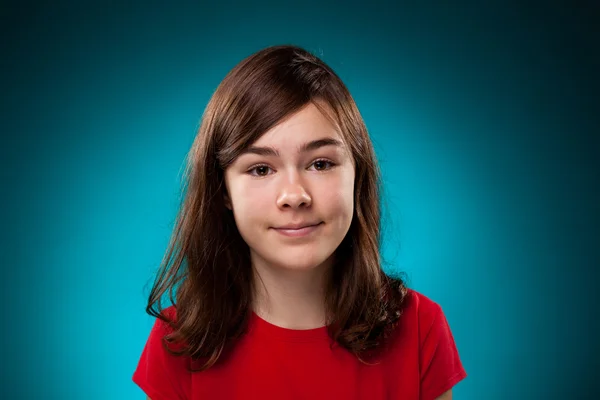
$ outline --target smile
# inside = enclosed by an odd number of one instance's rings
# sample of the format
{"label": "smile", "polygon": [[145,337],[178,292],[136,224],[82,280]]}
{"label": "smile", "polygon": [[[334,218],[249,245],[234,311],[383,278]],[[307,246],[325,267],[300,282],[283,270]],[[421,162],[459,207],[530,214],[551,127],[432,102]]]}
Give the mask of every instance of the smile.
{"label": "smile", "polygon": [[289,237],[302,237],[307,236],[319,229],[323,223],[321,223],[296,229],[278,228],[273,228],[274,230],[282,235]]}

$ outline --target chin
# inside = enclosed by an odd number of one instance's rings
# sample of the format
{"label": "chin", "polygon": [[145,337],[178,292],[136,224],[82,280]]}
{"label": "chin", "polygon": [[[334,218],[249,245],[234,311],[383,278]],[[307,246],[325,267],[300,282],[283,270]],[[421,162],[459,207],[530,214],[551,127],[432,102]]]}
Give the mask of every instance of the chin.
{"label": "chin", "polygon": [[269,257],[266,259],[270,259],[272,264],[287,270],[308,270],[317,268],[330,258],[327,256],[314,256],[315,252],[312,252],[313,256],[308,256],[312,253],[304,251],[299,252],[293,251],[286,251],[278,257]]}
{"label": "chin", "polygon": [[319,256],[316,251],[310,251],[298,249],[287,249],[283,248],[276,254],[271,253],[271,254],[262,253],[262,255],[256,254],[268,265],[270,265],[277,269],[293,270],[297,271],[314,269],[323,263],[328,258]]}
{"label": "chin", "polygon": [[303,271],[315,269],[317,266],[321,264],[322,263],[316,262],[307,262],[289,263],[289,260],[288,262],[282,263],[277,263],[280,267],[281,268],[286,270]]}

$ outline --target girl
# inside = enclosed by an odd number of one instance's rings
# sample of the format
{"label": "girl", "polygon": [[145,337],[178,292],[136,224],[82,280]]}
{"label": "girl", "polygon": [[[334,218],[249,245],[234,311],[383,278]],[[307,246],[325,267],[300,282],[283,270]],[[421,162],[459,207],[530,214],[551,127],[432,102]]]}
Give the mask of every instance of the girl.
{"label": "girl", "polygon": [[[153,400],[176,399],[397,399],[418,400],[451,399],[451,388],[466,376],[450,330],[439,304],[406,287],[403,280],[385,275],[380,264],[380,176],[368,132],[350,93],[337,75],[317,57],[296,46],[274,46],[257,52],[244,60],[225,77],[208,104],[188,158],[185,195],[171,241],[145,310],[156,319],[132,380]],[[172,305],[163,309],[161,299],[168,292]]]}

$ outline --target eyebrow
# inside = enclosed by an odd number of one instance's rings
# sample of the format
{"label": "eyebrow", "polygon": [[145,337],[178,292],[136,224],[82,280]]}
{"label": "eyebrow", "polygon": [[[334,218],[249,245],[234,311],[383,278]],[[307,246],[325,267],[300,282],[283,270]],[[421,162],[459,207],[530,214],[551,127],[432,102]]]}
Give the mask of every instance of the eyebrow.
{"label": "eyebrow", "polygon": [[[322,147],[331,146],[342,147],[343,143],[337,139],[331,138],[325,138],[321,139],[315,140],[306,143],[299,148],[299,152],[302,153],[306,152],[313,151]],[[250,146],[241,153],[244,154],[255,154],[261,156],[272,156],[279,157],[280,153],[275,149],[271,147],[266,147]]]}

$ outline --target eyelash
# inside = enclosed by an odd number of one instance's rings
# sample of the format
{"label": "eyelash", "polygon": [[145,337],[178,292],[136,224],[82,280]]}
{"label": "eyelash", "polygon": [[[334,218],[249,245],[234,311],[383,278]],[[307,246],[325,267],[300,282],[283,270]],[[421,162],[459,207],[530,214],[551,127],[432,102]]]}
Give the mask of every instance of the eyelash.
{"label": "eyelash", "polygon": [[[261,175],[253,174],[252,172],[261,167],[266,167],[270,169],[271,169],[268,165],[264,164],[257,164],[248,169],[246,173],[247,173],[252,176],[258,178],[262,178],[268,176],[266,175]],[[318,162],[323,162],[329,164],[329,167],[323,170],[317,170],[317,172],[324,172],[329,170],[335,166],[336,164],[333,162],[327,159],[315,159],[311,164],[311,166]]]}

